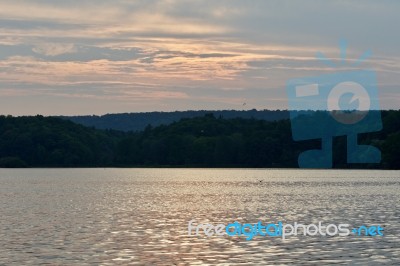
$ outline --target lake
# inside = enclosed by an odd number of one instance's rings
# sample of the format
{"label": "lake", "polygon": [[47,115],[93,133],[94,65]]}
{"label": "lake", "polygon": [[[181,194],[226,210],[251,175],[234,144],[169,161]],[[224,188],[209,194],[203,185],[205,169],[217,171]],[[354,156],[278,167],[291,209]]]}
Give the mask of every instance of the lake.
{"label": "lake", "polygon": [[[41,264],[60,265],[188,265],[212,265],[216,264],[235,265],[276,265],[292,264],[301,265],[356,264],[400,265],[400,171],[358,170],[215,169],[102,169],[0,169],[0,264],[11,265],[37,265]],[[280,237],[256,236],[248,242],[244,236],[212,236],[188,234],[188,224],[193,219],[196,224],[203,223],[216,224],[271,222],[317,224],[319,220],[326,224],[349,224],[353,226],[365,226],[380,225],[384,230],[384,235],[369,236],[352,234],[345,236],[305,236],[301,234],[284,239]]]}

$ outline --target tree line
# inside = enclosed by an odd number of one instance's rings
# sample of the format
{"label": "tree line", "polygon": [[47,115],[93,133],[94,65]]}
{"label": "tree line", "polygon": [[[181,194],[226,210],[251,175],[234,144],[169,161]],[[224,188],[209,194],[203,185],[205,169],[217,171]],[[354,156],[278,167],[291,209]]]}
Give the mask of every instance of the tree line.
{"label": "tree line", "polygon": [[[71,116],[60,116],[60,118],[67,119],[79,124],[100,129],[113,129],[123,131],[139,131],[144,130],[147,125],[157,126],[170,124],[183,118],[188,118],[201,117],[211,112],[205,110],[191,110],[187,111],[161,112],[126,113],[110,114],[99,116],[95,115]],[[262,120],[273,121],[285,119],[289,119],[289,112],[286,110],[259,110],[253,109],[251,110],[217,110],[212,112],[217,117],[222,116],[227,119],[234,118],[253,118]]]}
{"label": "tree line", "polygon": [[[201,117],[185,118],[167,125],[154,126],[148,125],[143,131],[127,132],[112,130],[102,130],[77,124],[67,120],[53,117],[34,116],[24,117],[0,116],[0,167],[192,167],[269,167],[296,168],[298,155],[303,151],[319,147],[320,142],[315,140],[296,142],[292,140],[290,119],[269,121],[252,118],[226,118],[209,113]],[[400,169],[400,111],[382,111],[383,131],[361,134],[359,144],[371,144],[382,150],[382,163],[376,164],[347,165],[346,160],[346,137],[335,138],[333,144],[334,168],[367,168]]]}

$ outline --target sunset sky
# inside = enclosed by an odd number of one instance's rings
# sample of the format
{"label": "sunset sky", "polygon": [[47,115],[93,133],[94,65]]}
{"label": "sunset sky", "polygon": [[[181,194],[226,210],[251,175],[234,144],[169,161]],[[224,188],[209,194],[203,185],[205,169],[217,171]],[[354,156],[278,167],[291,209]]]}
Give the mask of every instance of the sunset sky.
{"label": "sunset sky", "polygon": [[[204,1],[146,0],[140,1],[118,0],[111,1],[97,0],[69,1],[39,0],[23,1],[0,1],[0,113],[16,115],[55,115],[98,114],[128,112],[216,109],[286,109],[288,105],[285,91],[286,81],[291,78],[313,76],[344,70],[356,69],[350,65],[367,50],[372,50],[372,56],[359,67],[377,71],[381,108],[400,108],[400,15],[400,1],[338,1],[286,0],[266,1]],[[314,57],[319,50],[334,60],[340,60],[339,42],[342,38],[348,41],[348,63],[335,68],[327,66]]]}

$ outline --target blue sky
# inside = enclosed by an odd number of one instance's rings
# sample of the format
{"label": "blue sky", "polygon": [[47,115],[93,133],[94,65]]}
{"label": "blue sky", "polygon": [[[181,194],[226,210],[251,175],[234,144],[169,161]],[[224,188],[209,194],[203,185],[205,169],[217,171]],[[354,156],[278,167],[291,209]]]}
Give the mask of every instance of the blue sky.
{"label": "blue sky", "polygon": [[[372,50],[372,56],[360,66],[377,72],[381,108],[400,108],[399,86],[400,82],[400,68],[399,1],[318,1],[308,0],[288,1],[284,0],[270,1],[204,1],[152,0],[134,1],[122,0],[108,1],[100,0],[70,1],[31,0],[27,1],[0,1],[0,113],[16,115],[42,114],[47,115],[99,114],[125,112],[162,111],[210,109],[284,109],[288,107],[285,91],[286,81],[293,78],[312,76],[355,69],[350,64],[368,50]],[[316,52],[321,51],[334,61],[340,60],[339,42],[342,38],[348,41],[348,63],[337,68],[326,66],[315,58]]]}

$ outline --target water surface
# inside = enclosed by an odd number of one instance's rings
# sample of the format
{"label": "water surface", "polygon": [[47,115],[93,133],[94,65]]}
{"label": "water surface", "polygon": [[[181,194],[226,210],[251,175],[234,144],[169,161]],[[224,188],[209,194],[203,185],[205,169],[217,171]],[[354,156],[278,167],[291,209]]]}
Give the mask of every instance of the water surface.
{"label": "water surface", "polygon": [[[294,264],[299,265],[356,264],[399,265],[400,258],[400,171],[320,170],[214,169],[0,169],[0,264],[13,265],[37,265],[46,263],[52,265],[135,265],[185,265],[189,264],[270,265]],[[328,223],[347,223],[353,225],[383,225],[385,229],[383,237],[348,236],[344,237],[292,236],[286,239],[258,236],[247,242],[243,236],[189,236],[187,230],[188,222],[193,219],[200,223],[226,224],[234,221],[253,223],[260,221],[310,224],[322,221]]]}

